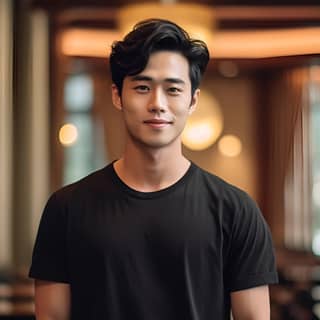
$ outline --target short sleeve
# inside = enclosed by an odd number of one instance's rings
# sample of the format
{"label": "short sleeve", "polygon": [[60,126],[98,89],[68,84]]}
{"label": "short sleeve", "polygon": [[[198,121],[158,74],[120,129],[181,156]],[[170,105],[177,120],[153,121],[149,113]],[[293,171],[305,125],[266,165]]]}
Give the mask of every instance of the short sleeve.
{"label": "short sleeve", "polygon": [[277,283],[278,281],[273,244],[269,228],[260,210],[256,204],[246,193],[241,205],[241,209],[235,214],[232,229],[231,244],[228,257],[227,268],[227,277],[228,287],[230,291],[235,291],[242,290],[258,286]]}
{"label": "short sleeve", "polygon": [[64,207],[58,199],[56,192],[49,199],[43,211],[33,251],[31,267],[30,266],[29,277],[42,280],[68,283],[67,261],[66,248],[66,242],[67,220],[66,211]]}

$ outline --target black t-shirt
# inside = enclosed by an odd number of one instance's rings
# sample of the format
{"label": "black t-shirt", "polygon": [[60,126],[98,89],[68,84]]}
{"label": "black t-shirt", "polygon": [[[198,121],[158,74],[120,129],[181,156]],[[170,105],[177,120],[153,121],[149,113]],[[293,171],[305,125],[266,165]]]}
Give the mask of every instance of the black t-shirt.
{"label": "black t-shirt", "polygon": [[154,192],[140,192],[132,189],[121,181],[110,164],[106,167],[73,184],[63,188],[52,195],[44,209],[34,249],[30,277],[50,281],[69,283],[71,290],[71,320],[189,320],[230,319],[230,292],[277,282],[272,242],[269,230],[256,204],[246,193],[192,164],[186,173],[179,181],[167,188]]}

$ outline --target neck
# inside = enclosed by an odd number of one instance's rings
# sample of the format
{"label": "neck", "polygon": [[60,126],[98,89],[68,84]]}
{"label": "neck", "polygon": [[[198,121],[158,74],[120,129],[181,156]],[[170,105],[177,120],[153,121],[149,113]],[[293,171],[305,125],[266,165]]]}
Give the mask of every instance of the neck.
{"label": "neck", "polygon": [[181,144],[178,140],[177,144],[169,147],[159,148],[151,148],[139,147],[132,143],[127,143],[123,156],[114,164],[115,171],[123,182],[134,189],[145,192],[157,191],[172,185],[182,177],[188,169],[190,162],[182,155]]}

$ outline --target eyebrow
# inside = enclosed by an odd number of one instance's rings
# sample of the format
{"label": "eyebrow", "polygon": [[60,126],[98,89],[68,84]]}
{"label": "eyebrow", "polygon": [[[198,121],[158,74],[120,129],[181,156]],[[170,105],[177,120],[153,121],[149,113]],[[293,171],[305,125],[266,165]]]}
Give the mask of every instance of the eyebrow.
{"label": "eyebrow", "polygon": [[[143,75],[136,75],[131,78],[131,81],[149,81],[151,82],[155,80],[151,77]],[[180,84],[186,84],[184,83],[186,82],[179,78],[165,78],[164,81],[165,82]]]}

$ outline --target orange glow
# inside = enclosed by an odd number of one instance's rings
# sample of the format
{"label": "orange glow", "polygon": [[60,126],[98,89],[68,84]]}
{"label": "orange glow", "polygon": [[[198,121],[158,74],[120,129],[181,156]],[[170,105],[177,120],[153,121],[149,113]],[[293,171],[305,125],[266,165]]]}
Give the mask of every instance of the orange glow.
{"label": "orange glow", "polygon": [[231,135],[224,135],[219,141],[218,146],[220,153],[227,157],[235,157],[239,155],[241,153],[242,149],[242,145],[241,141],[237,136]]}
{"label": "orange glow", "polygon": [[[225,31],[215,32],[212,43],[208,43],[211,57],[215,58],[262,58],[297,55],[312,54],[320,54],[320,27],[311,27],[309,28],[303,28],[272,30],[244,31]],[[70,56],[107,57],[110,53],[110,48],[113,41],[121,39],[121,35],[118,31],[86,29],[70,29],[62,32],[61,43],[61,49],[63,54]]]}
{"label": "orange glow", "polygon": [[188,148],[192,150],[203,150],[211,146],[217,140],[221,133],[223,128],[223,117],[221,109],[217,100],[210,93],[205,90],[201,90],[201,98],[198,105],[196,109],[190,116],[182,133],[182,143]]}
{"label": "orange glow", "polygon": [[311,81],[320,83],[320,66],[316,65],[312,66],[310,70],[311,76]]}
{"label": "orange glow", "polygon": [[126,5],[120,8],[119,7],[117,19],[118,26],[122,34],[124,35],[128,33],[138,21],[150,18],[154,18],[156,12],[156,17],[172,21],[176,23],[186,30],[190,35],[192,37],[202,40],[206,42],[210,42],[215,29],[215,16],[214,11],[210,6],[193,3],[194,4],[188,3],[164,2],[160,3],[138,3]]}
{"label": "orange glow", "polygon": [[100,57],[108,57],[110,54],[112,42],[121,38],[119,32],[115,31],[105,30],[83,29],[68,29],[62,33],[61,44],[61,50],[64,55],[71,56],[77,56]]}
{"label": "orange glow", "polygon": [[78,137],[78,130],[76,126],[72,124],[69,123],[62,126],[59,131],[59,140],[61,144],[65,146],[69,146],[75,143]]}
{"label": "orange glow", "polygon": [[220,32],[215,39],[210,45],[211,52],[213,57],[236,58],[262,58],[311,54],[316,54],[320,53],[320,27],[315,27],[313,28],[303,28],[272,30],[246,31],[236,31]]}

